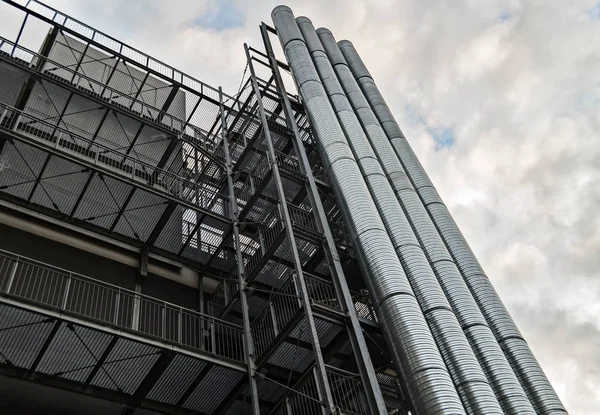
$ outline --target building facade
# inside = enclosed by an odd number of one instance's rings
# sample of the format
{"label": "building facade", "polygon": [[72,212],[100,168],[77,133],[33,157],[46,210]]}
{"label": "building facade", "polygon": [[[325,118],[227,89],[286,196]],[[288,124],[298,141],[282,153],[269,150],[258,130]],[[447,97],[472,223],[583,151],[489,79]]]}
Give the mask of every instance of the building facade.
{"label": "building facade", "polygon": [[[351,42],[336,42],[328,29],[315,30],[308,18],[295,18],[287,6],[273,10],[273,26],[261,24],[262,46],[244,46],[248,64],[239,94],[229,95],[37,1],[0,1],[0,408],[7,413],[190,414],[561,414],[567,413],[419,163]],[[280,42],[288,63],[277,60],[273,49]],[[287,92],[284,79],[290,73],[297,90]]]}

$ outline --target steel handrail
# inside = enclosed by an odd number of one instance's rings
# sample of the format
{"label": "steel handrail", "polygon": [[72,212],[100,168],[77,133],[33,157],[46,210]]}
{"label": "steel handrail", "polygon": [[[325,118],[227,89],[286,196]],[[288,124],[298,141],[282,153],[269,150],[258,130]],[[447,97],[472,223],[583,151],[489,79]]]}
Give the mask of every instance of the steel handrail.
{"label": "steel handrail", "polygon": [[[115,154],[119,157],[120,161],[115,160],[115,164],[126,165],[124,161],[128,161],[152,171],[159,171],[157,177],[161,175],[173,179],[172,183],[179,182],[182,186],[182,190],[185,186],[194,190],[189,192],[188,195],[193,196],[204,195],[212,198],[217,197],[228,201],[228,196],[222,194],[200,186],[196,183],[183,178],[173,173],[139,160],[79,135],[73,132],[47,122],[29,113],[24,112],[0,102],[0,128],[6,128],[1,125],[1,122],[9,116],[6,112],[10,111],[13,115],[17,117],[14,121],[18,123],[18,117],[30,118],[36,123],[45,126],[53,131],[51,142],[58,146],[61,140],[60,133],[70,137],[75,137],[89,145],[85,152],[91,154],[93,153],[91,149],[95,147],[97,150],[94,158],[78,152],[75,153],[81,156],[92,159],[95,164],[99,163],[117,171],[122,171],[122,169],[118,169],[113,165],[101,162],[99,159],[100,152],[105,158],[107,153],[111,153]],[[168,191],[165,186],[165,192],[180,198],[186,200],[184,196],[177,192],[175,193]],[[208,202],[207,206],[197,205],[202,208],[209,208],[212,203]],[[133,179],[136,180],[135,170],[132,166],[133,175]],[[118,173],[126,177],[131,177],[131,174]],[[42,138],[44,143],[49,141]],[[34,134],[30,134],[35,137],[40,138]]]}
{"label": "steel handrail", "polygon": [[[124,56],[128,59],[146,67],[165,78],[181,84],[200,94],[204,94],[204,88],[206,88],[214,94],[214,99],[218,100],[219,90],[203,82],[180,71],[171,66],[140,51],[102,32],[47,5],[36,0],[19,1],[1,0],[25,11],[35,15],[40,15],[43,19],[54,23],[76,33],[80,36],[101,46],[101,47]],[[123,54],[124,49],[128,49],[133,56]],[[235,99],[226,94],[223,94],[227,101]],[[106,39],[106,43],[109,41],[113,43],[112,45],[102,43],[102,38]],[[64,18],[62,23],[56,20],[59,16]],[[193,85],[194,83],[200,86],[199,92]],[[33,9],[32,4],[39,6],[39,9]],[[155,69],[150,65],[154,65],[162,69]],[[136,54],[144,59],[136,59]],[[176,74],[179,75],[180,80],[176,80]],[[87,29],[87,33],[81,29]],[[50,18],[48,14],[53,15]]]}
{"label": "steel handrail", "polygon": [[153,297],[124,288],[117,285],[92,278],[76,272],[70,271],[66,269],[42,262],[29,257],[17,254],[1,249],[0,250],[0,258],[6,258],[16,261],[23,260],[33,265],[37,265],[50,271],[63,273],[71,278],[77,279],[104,287],[121,293],[128,294],[136,298],[144,299],[154,303],[164,305],[171,308],[180,309],[185,312],[205,318],[233,328],[243,330],[242,326],[220,319],[210,315],[169,302],[157,299]]}
{"label": "steel handrail", "polygon": [[[20,50],[30,55],[34,58],[41,59],[56,67],[48,69],[35,68],[36,71],[46,74],[51,77],[65,83],[71,84],[71,81],[59,75],[49,75],[58,69],[72,73],[80,81],[82,78],[90,84],[98,85],[102,92],[97,92],[82,85],[78,84],[73,88],[82,86],[83,92],[88,91],[92,94],[98,94],[99,98],[111,105],[121,108],[123,106],[123,111],[136,117],[155,128],[156,127],[169,130],[175,133],[180,140],[194,144],[195,140],[200,143],[199,148],[209,151],[212,156],[223,162],[224,158],[221,147],[215,142],[209,139],[208,132],[201,128],[172,115],[167,112],[152,106],[123,92],[109,86],[61,64],[42,56],[35,52],[14,43],[7,39],[0,37],[4,43],[14,46],[12,53],[8,54],[12,59],[28,62],[15,56],[15,52]],[[143,116],[144,110],[155,112],[160,115],[162,119],[160,123],[153,119],[149,120]],[[126,100],[131,103],[131,109],[116,101],[113,101],[113,93],[117,96]],[[202,142],[197,137],[193,137],[187,133],[187,128],[196,134],[201,134],[205,138]],[[141,108],[138,115],[138,111],[132,109],[135,105],[139,105]],[[170,119],[170,125],[164,122],[166,119]],[[105,97],[107,91],[111,93],[109,96]],[[175,128],[178,124],[182,128]],[[109,98],[108,102],[103,98]]]}

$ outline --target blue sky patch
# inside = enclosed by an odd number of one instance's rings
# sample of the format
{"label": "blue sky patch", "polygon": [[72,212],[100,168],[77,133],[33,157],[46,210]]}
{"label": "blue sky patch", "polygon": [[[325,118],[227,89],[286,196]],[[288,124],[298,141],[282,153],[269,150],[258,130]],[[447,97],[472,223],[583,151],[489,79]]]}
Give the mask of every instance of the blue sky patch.
{"label": "blue sky patch", "polygon": [[196,26],[211,30],[220,31],[242,26],[245,20],[245,17],[241,10],[235,5],[233,0],[217,0],[212,3],[210,9],[206,14],[193,20],[193,25]]}
{"label": "blue sky patch", "polygon": [[428,130],[431,134],[436,144],[436,151],[446,148],[452,147],[455,143],[455,136],[453,128],[444,127],[434,128],[429,128],[428,126]]}
{"label": "blue sky patch", "polygon": [[588,15],[589,15],[592,20],[600,20],[600,2],[597,2],[591,9],[587,10]]}
{"label": "blue sky patch", "polygon": [[503,22],[509,20],[511,17],[511,13],[507,11],[504,11],[498,15],[497,20],[499,22]]}
{"label": "blue sky patch", "polygon": [[406,104],[405,109],[404,108],[406,120],[410,126],[415,127],[421,125],[423,125],[428,133],[432,136],[435,143],[435,150],[438,151],[453,147],[456,140],[455,132],[453,127],[447,127],[443,126],[439,127],[433,127],[428,124],[425,119],[415,107]]}

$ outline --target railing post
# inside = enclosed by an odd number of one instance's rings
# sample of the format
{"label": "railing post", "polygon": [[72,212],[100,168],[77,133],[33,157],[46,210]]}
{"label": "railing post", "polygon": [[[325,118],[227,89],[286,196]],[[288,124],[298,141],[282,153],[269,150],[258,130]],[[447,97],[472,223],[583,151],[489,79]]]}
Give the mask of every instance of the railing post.
{"label": "railing post", "polygon": [[114,325],[117,326],[118,326],[119,311],[121,294],[121,290],[119,288],[116,295],[115,305],[114,316]]}
{"label": "railing post", "polygon": [[5,108],[1,115],[0,116],[0,125],[1,125],[8,112],[8,108]]}
{"label": "railing post", "polygon": [[166,340],[166,303],[163,303],[161,311],[161,335],[162,339]]}
{"label": "railing post", "polygon": [[18,129],[19,124],[21,121],[22,117],[22,113],[19,113],[19,114],[16,119],[12,128],[13,131],[17,131]]}
{"label": "railing post", "polygon": [[10,274],[9,277],[5,292],[7,294],[9,294],[11,290],[16,274],[19,263],[19,257],[17,257],[14,263]]}
{"label": "railing post", "polygon": [[204,277],[198,273],[197,279],[198,289],[198,309],[200,313],[199,317],[198,326],[199,331],[198,336],[199,346],[200,350],[205,350],[205,327],[204,314],[206,314],[204,293],[203,280]]}
{"label": "railing post", "polygon": [[67,275],[67,280],[66,282],[64,296],[61,307],[64,311],[66,309],[68,298],[70,292],[70,288],[72,279],[72,275],[70,272],[68,276]]}
{"label": "railing post", "polygon": [[183,317],[183,310],[180,306],[179,310],[178,319],[178,328],[177,341],[180,345],[182,342],[182,335],[183,327],[182,329]]}
{"label": "railing post", "polygon": [[216,344],[215,325],[215,320],[213,319],[211,319],[211,328],[210,332],[211,342],[211,352],[214,354],[216,354]]}
{"label": "railing post", "polygon": [[141,290],[141,286],[137,283],[135,289],[136,294],[134,296],[132,316],[132,323],[131,328],[136,331],[139,330],[139,326],[141,310],[141,299],[139,293]]}

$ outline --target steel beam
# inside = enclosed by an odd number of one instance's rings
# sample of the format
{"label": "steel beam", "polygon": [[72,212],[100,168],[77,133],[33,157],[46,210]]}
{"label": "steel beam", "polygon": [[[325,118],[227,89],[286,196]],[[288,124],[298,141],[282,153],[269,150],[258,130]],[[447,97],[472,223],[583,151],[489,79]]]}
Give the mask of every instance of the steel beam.
{"label": "steel beam", "polygon": [[31,203],[31,200],[41,181],[48,164],[52,156],[51,154],[48,154],[40,171],[38,174],[34,184],[27,199],[27,204]]}
{"label": "steel beam", "polygon": [[28,371],[28,377],[33,376],[43,357],[50,346],[60,327],[63,322],[59,320],[55,320],[53,325],[42,346],[38,352],[34,362],[30,367]]}
{"label": "steel beam", "polygon": [[145,247],[149,248],[153,246],[167,224],[169,220],[177,208],[177,204],[173,202],[169,202],[166,207],[158,221],[154,227],[150,235],[145,243]]}
{"label": "steel beam", "polygon": [[[125,211],[127,206],[132,198],[137,188],[133,185],[121,207],[109,229],[109,232],[113,232],[118,223],[120,219],[123,215]],[[132,231],[135,233],[133,230]]]}
{"label": "steel beam", "polygon": [[98,372],[102,369],[102,367],[106,361],[106,360],[116,345],[119,339],[119,336],[113,336],[111,340],[107,346],[98,360],[96,364],[83,383],[82,388],[84,390],[89,387],[89,386]]}
{"label": "steel beam", "polygon": [[177,409],[177,413],[182,408],[183,404],[187,401],[194,391],[202,382],[206,377],[210,371],[213,367],[213,365],[207,363],[201,370],[188,387],[182,395],[175,405]]}
{"label": "steel beam", "polygon": [[71,209],[71,213],[69,213],[69,219],[72,219],[80,205],[87,190],[89,188],[93,178],[96,173],[92,170],[89,170],[90,174],[85,182],[77,200],[73,206],[73,209]]}
{"label": "steel beam", "polygon": [[162,107],[161,108],[156,120],[157,123],[161,123],[164,116],[168,111],[169,108],[173,101],[176,97],[180,89],[179,86],[176,85],[172,87],[172,88]]}

